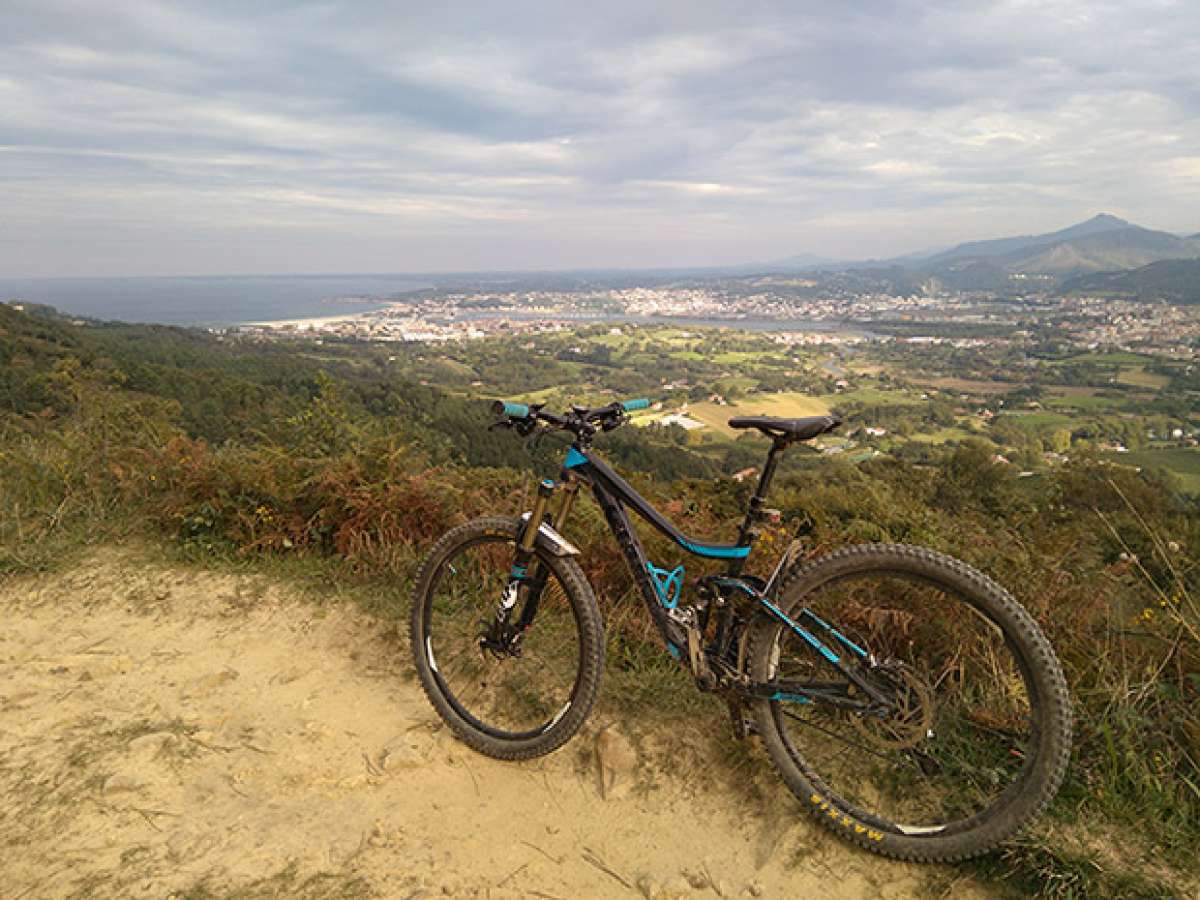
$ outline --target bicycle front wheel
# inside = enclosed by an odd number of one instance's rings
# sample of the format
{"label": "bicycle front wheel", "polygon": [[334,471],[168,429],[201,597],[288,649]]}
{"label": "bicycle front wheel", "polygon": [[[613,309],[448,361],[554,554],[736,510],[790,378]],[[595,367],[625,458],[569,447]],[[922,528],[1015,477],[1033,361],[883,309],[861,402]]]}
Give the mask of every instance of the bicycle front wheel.
{"label": "bicycle front wheel", "polygon": [[[955,861],[984,853],[1025,825],[1047,805],[1064,777],[1070,749],[1071,716],[1064,676],[1049,644],[1029,613],[995,582],[956,559],[921,548],[898,545],[856,545],[797,567],[784,581],[777,604],[797,625],[796,629],[772,619],[758,621],[751,635],[751,673],[756,682],[781,685],[755,704],[756,723],[765,746],[790,789],[822,824],[876,853],[919,861]],[[868,678],[888,702],[877,703],[834,666],[806,634]]]}
{"label": "bicycle front wheel", "polygon": [[[579,566],[571,558],[557,557],[539,547],[529,572],[546,576],[533,620],[514,652],[495,653],[480,642],[495,617],[509,577],[521,524],[517,519],[490,517],[473,520],[449,532],[432,548],[421,565],[415,584],[411,617],[411,638],[415,664],[422,686],[438,714],[465,743],[480,752],[501,759],[525,759],[548,753],[568,740],[582,724],[596,699],[603,667],[604,645],[601,621],[592,590]],[[521,589],[513,615],[521,613],[529,590],[527,582]]]}

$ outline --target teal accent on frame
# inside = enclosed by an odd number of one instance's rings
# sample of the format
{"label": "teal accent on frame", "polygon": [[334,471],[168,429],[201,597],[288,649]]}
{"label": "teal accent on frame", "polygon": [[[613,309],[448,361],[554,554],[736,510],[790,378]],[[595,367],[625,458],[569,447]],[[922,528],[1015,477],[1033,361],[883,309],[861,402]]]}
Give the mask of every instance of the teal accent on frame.
{"label": "teal accent on frame", "polygon": [[869,653],[854,642],[820,618],[808,608],[805,608],[801,613],[810,617],[824,628],[845,645],[851,649],[861,657],[866,658]]}
{"label": "teal accent on frame", "polygon": [[750,553],[750,547],[729,547],[697,544],[682,538],[678,542],[690,552],[703,557],[723,559],[736,559],[745,558]]}
{"label": "teal accent on frame", "polygon": [[777,691],[771,695],[770,699],[774,701],[784,701],[800,703],[809,703],[812,701],[807,696],[779,691]]}
{"label": "teal accent on frame", "polygon": [[788,625],[793,631],[799,635],[830,662],[836,664],[840,657],[827,647],[822,641],[800,626],[775,605],[765,598],[760,598],[761,602],[782,622]]}
{"label": "teal accent on frame", "polygon": [[588,462],[587,457],[574,447],[568,449],[564,465],[565,468],[569,468],[579,466]]}
{"label": "teal accent on frame", "polygon": [[657,594],[662,605],[667,609],[673,609],[677,606],[683,583],[684,567],[681,565],[670,571],[655,566],[647,561],[646,565]]}

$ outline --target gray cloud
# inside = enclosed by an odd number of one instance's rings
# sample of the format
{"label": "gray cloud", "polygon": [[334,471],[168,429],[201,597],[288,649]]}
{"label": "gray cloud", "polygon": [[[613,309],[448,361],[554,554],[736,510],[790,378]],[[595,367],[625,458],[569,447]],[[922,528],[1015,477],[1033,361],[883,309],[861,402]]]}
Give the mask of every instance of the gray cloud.
{"label": "gray cloud", "polygon": [[104,4],[10,0],[0,11],[0,275],[409,270],[735,262],[810,252],[847,257],[890,254],[961,239],[1054,228],[1104,209],[1155,227],[1195,231],[1200,219],[1200,6],[1183,2],[619,3],[453,3],[414,9],[395,3],[171,3],[113,0]]}

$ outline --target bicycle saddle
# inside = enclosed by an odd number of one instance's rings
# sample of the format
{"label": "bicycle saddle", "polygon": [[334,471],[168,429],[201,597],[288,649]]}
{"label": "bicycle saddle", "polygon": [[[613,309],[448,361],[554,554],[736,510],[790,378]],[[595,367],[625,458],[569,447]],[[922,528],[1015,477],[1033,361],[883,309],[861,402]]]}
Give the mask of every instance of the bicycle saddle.
{"label": "bicycle saddle", "polygon": [[821,416],[794,418],[784,418],[765,416],[732,417],[728,421],[729,427],[736,429],[755,428],[771,438],[782,438],[789,441],[802,441],[809,440],[839,427],[843,422],[837,416]]}

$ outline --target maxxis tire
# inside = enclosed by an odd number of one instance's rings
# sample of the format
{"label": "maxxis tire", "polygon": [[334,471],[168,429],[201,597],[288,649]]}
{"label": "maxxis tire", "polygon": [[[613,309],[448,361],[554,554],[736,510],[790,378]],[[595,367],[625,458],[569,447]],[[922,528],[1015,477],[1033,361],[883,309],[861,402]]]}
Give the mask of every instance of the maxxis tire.
{"label": "maxxis tire", "polygon": [[572,558],[556,556],[540,545],[535,550],[538,561],[549,568],[562,586],[576,618],[581,642],[580,673],[566,712],[536,737],[517,740],[502,739],[481,731],[459,714],[447,699],[432,672],[424,638],[426,597],[442,564],[465,544],[484,538],[508,537],[515,543],[522,525],[521,519],[503,517],[482,517],[450,530],[430,549],[420,564],[414,585],[410,621],[410,640],[416,670],[424,692],[440,717],[464,743],[480,753],[502,760],[530,759],[552,752],[572,737],[585,720],[596,700],[604,667],[604,638],[602,621],[592,589],[579,565]]}
{"label": "maxxis tire", "polygon": [[[874,571],[930,579],[953,587],[1004,632],[1005,638],[1027,674],[1030,695],[1040,709],[1035,763],[1025,775],[1022,789],[1005,803],[991,810],[976,828],[948,836],[913,836],[884,831],[858,823],[842,799],[814,785],[790,751],[779,729],[771,700],[754,701],[753,711],[760,738],[787,786],[814,818],[827,828],[872,852],[898,859],[922,862],[949,862],[967,859],[987,852],[1025,826],[1047,807],[1064,779],[1070,754],[1072,723],[1069,695],[1062,669],[1046,637],[1028,612],[996,582],[957,559],[920,547],[891,544],[866,544],[848,546],[812,561],[797,565],[782,581],[777,605],[790,615],[803,605],[808,594],[842,575]],[[780,625],[764,616],[752,628],[749,645],[751,677],[759,682],[769,679],[772,651]]]}

